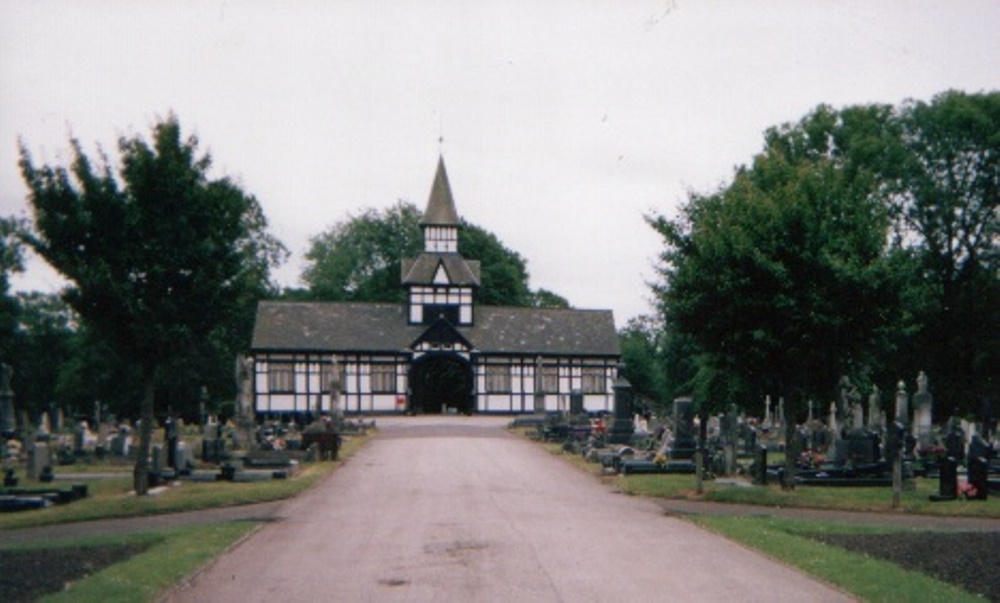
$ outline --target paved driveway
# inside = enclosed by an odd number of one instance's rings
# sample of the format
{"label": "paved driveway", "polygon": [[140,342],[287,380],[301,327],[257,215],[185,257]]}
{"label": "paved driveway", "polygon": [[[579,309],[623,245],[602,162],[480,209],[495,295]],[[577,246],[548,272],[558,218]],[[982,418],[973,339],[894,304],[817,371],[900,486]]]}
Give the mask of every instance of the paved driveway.
{"label": "paved driveway", "polygon": [[379,436],[318,487],[279,508],[278,517],[171,596],[176,601],[625,601],[842,601],[850,598],[800,573],[675,518],[666,517],[656,502],[617,494],[593,477],[571,469],[540,447],[505,433],[505,419],[486,417],[421,417],[379,419]]}

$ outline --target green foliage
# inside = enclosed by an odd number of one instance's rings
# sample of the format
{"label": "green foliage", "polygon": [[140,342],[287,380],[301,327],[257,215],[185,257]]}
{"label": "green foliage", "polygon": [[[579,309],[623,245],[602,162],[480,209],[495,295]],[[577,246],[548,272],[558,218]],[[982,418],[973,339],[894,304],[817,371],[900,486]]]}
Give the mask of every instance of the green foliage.
{"label": "green foliage", "polygon": [[22,222],[13,217],[7,218],[0,217],[0,360],[10,364],[15,352],[14,343],[14,335],[17,319],[18,308],[16,299],[10,295],[10,275],[23,271],[23,249],[18,234],[23,226]]}
{"label": "green foliage", "polygon": [[765,133],[765,149],[747,166],[737,169],[732,183],[711,194],[692,193],[676,219],[650,215],[648,222],[664,239],[659,282],[654,285],[669,341],[686,344],[694,365],[668,369],[702,398],[718,406],[762,399],[764,393],[785,396],[791,411],[801,410],[803,398],[832,399],[838,375],[852,375],[856,382],[897,380],[925,369],[939,389],[953,392],[947,405],[972,410],[978,396],[996,395],[997,321],[997,202],[1000,185],[1000,94],[969,95],[949,92],[928,103],[909,103],[899,108],[880,105],[849,107],[838,111],[822,105],[798,122],[770,129]]}
{"label": "green foliage", "polygon": [[[750,168],[740,169],[730,187],[709,196],[692,194],[681,221],[670,222],[661,217],[649,221],[667,242],[662,271],[666,284],[658,288],[665,320],[681,333],[690,335],[704,354],[698,370],[711,373],[701,380],[717,382],[704,386],[717,395],[746,389],[825,399],[838,377],[863,363],[878,330],[888,318],[885,311],[870,311],[892,301],[892,291],[880,259],[888,234],[889,219],[868,171],[844,168],[814,129],[834,127],[836,132],[847,128],[849,121],[832,121],[829,112],[821,107],[794,130],[769,132],[767,147]],[[720,377],[731,383],[718,384]]]}
{"label": "green foliage", "polygon": [[[310,299],[331,301],[386,302],[402,302],[406,294],[400,283],[402,259],[418,256],[423,248],[422,232],[419,224],[422,214],[414,205],[401,201],[386,210],[366,209],[358,216],[352,216],[313,238],[306,256],[307,264],[301,279],[308,285],[308,291],[294,290],[285,292],[285,299]],[[488,305],[559,307],[569,304],[564,298],[543,289],[535,293],[529,288],[526,262],[520,254],[505,247],[495,235],[476,225],[464,222],[459,230],[458,246],[463,257],[481,262],[481,283],[477,302]]]}
{"label": "green foliage", "polygon": [[464,257],[480,261],[481,271],[481,284],[477,298],[478,303],[485,305],[529,306],[532,302],[532,295],[528,284],[529,276],[524,258],[518,253],[505,247],[495,235],[478,226],[463,221],[458,240],[459,250]]}
{"label": "green foliage", "polygon": [[328,230],[312,238],[310,248],[305,257],[308,263],[302,275],[303,282],[307,284],[311,298],[328,301],[403,302],[405,292],[400,285],[401,259],[418,255],[422,247],[422,237],[419,222],[421,215],[418,209],[411,204],[400,201],[390,208],[381,211],[370,208],[357,216],[351,216]]}
{"label": "green foliage", "polygon": [[571,308],[569,301],[565,298],[553,292],[543,288],[537,290],[532,292],[529,297],[529,306],[539,308],[561,308],[566,309]]}
{"label": "green foliage", "polygon": [[618,334],[621,345],[622,362],[624,363],[623,376],[630,382],[637,399],[642,405],[666,409],[671,398],[665,379],[663,350],[660,340],[662,329],[652,316],[640,316],[632,318]]}
{"label": "green foliage", "polygon": [[953,91],[936,96],[931,103],[911,102],[904,106],[900,115],[909,162],[903,179],[904,193],[897,197],[893,206],[899,219],[899,230],[907,234],[901,241],[914,258],[907,294],[917,303],[911,308],[915,334],[900,343],[905,355],[902,369],[910,375],[925,369],[939,392],[955,392],[943,411],[950,413],[954,405],[965,411],[978,410],[974,403],[980,397],[997,398],[1000,388],[996,378],[997,359],[1000,354],[1000,319],[996,309],[1000,304],[1000,255],[997,250],[1000,233],[1000,93],[969,95]]}
{"label": "green foliage", "polygon": [[70,167],[36,167],[22,142],[20,165],[34,215],[33,231],[24,236],[30,246],[71,282],[63,296],[87,325],[117,353],[138,369],[142,384],[140,451],[136,469],[136,490],[145,493],[145,466],[153,415],[156,378],[161,368],[205,366],[199,360],[234,351],[239,336],[248,333],[251,302],[268,289],[268,270],[284,256],[284,247],[265,232],[266,224],[257,200],[227,178],[209,179],[210,156],[198,154],[198,140],[192,137],[183,140],[177,119],[172,115],[154,126],[151,144],[139,137],[119,139],[121,162],[117,179],[103,153],[96,166],[84,153],[78,140],[71,140],[73,159]]}
{"label": "green foliage", "polygon": [[9,361],[14,367],[13,389],[16,393],[18,406],[27,410],[32,417],[50,409],[49,404],[57,399],[57,387],[61,370],[73,358],[74,327],[78,318],[58,295],[38,293],[22,293],[17,296],[19,308],[18,323],[14,337],[18,351]]}

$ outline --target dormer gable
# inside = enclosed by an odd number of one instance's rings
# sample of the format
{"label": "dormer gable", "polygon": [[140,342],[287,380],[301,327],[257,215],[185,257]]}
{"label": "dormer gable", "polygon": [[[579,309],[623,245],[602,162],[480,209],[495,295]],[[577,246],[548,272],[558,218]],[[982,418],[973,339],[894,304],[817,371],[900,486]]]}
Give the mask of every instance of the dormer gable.
{"label": "dormer gable", "polygon": [[441,260],[439,262],[432,281],[433,285],[448,285],[452,282],[445,265]]}
{"label": "dormer gable", "polygon": [[410,346],[411,350],[422,352],[445,351],[469,352],[473,351],[473,344],[460,333],[444,316],[435,319],[430,325]]}

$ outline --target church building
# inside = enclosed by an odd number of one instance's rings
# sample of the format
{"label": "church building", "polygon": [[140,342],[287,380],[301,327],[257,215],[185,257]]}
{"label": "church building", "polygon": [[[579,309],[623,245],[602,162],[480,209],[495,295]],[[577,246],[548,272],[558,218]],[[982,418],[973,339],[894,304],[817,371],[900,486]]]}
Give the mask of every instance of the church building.
{"label": "church building", "polygon": [[262,301],[258,307],[251,348],[254,370],[254,402],[257,415],[299,414],[336,410],[346,413],[529,413],[537,411],[611,411],[621,351],[611,311],[487,306],[475,303],[480,283],[480,262],[462,257],[458,244],[459,220],[444,164],[441,157],[421,223],[424,245],[421,255],[402,261],[401,287],[407,292],[404,304],[384,303]]}

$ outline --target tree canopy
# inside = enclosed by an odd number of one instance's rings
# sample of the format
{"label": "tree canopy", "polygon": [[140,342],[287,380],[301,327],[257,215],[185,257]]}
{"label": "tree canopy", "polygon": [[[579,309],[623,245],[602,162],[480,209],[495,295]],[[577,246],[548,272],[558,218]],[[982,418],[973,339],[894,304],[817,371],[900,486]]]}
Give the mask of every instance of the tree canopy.
{"label": "tree canopy", "polygon": [[153,126],[151,144],[140,137],[119,139],[121,162],[117,177],[103,152],[95,166],[76,139],[71,140],[73,160],[69,167],[36,166],[23,142],[20,163],[34,217],[33,230],[25,236],[28,244],[69,281],[62,295],[83,320],[122,358],[127,358],[140,372],[142,387],[140,446],[135,474],[137,493],[147,492],[146,468],[154,413],[155,382],[160,370],[194,358],[206,358],[245,329],[249,302],[268,288],[269,269],[282,259],[285,248],[266,232],[266,222],[256,199],[228,178],[210,179],[211,158],[206,154],[199,155],[196,137],[182,138],[179,122],[172,115]]}
{"label": "tree canopy", "polygon": [[738,168],[731,183],[710,194],[692,193],[677,219],[650,215],[649,222],[666,242],[655,288],[666,330],[675,338],[695,342],[696,373],[688,385],[704,400],[723,405],[733,401],[754,411],[764,392],[799,399],[832,400],[839,375],[850,375],[857,381],[896,380],[925,369],[955,408],[972,410],[977,395],[996,393],[997,198],[1000,180],[1000,95],[948,92],[928,103],[909,102],[899,107],[872,105],[834,109],[822,105],[798,122],[767,130],[764,149],[750,165]]}
{"label": "tree canopy", "polygon": [[[400,284],[402,259],[418,256],[423,248],[422,234],[419,224],[422,213],[411,203],[400,201],[391,207],[381,210],[370,208],[337,224],[312,238],[310,247],[306,254],[307,265],[301,276],[309,291],[290,293],[293,297],[331,301],[402,302],[406,294]],[[459,234],[458,248],[464,257],[480,261],[482,270],[478,301],[482,304],[547,307],[569,307],[565,299],[545,289],[531,291],[525,258],[505,246],[495,235],[476,225],[463,221]]]}

